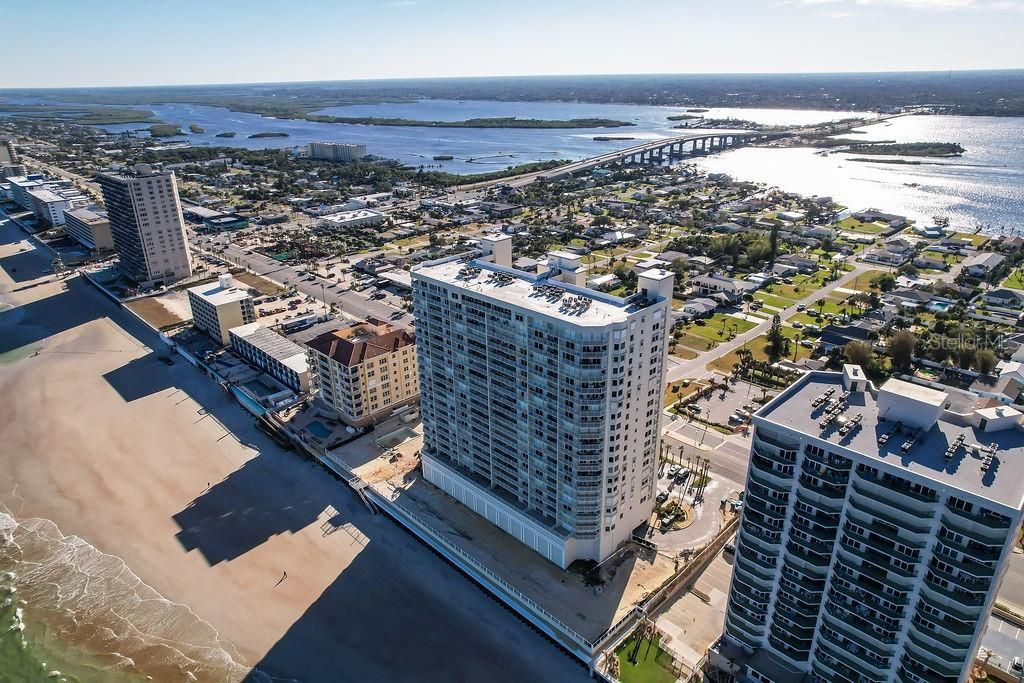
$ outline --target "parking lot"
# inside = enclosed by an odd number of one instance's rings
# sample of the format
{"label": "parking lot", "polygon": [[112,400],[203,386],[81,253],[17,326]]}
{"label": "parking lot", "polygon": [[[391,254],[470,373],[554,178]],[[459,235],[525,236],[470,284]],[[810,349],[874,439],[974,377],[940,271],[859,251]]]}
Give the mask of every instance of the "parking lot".
{"label": "parking lot", "polygon": [[[715,391],[708,399],[698,399],[699,413],[694,413],[701,419],[712,423],[730,427],[739,424],[738,420],[729,417],[741,410],[752,414],[762,405],[754,400],[761,397],[763,393],[760,387],[742,381],[738,381],[725,392]],[[769,391],[769,398],[773,395]]]}

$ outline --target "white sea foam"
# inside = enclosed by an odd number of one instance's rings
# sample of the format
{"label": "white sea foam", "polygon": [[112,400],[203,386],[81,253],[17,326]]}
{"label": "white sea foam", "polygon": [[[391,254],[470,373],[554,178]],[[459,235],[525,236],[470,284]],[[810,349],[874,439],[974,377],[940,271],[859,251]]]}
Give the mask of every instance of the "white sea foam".
{"label": "white sea foam", "polygon": [[[93,669],[96,680],[172,680],[241,681],[250,671],[235,647],[221,637],[213,626],[196,615],[189,607],[169,601],[135,575],[120,558],[103,553],[77,536],[65,536],[52,521],[36,518],[17,520],[4,509],[0,509],[0,595],[12,595],[16,589],[25,606],[17,608],[10,628],[29,633],[33,645],[45,650],[58,679],[67,675],[69,680],[90,680],[74,667]],[[58,661],[62,655],[80,655],[78,662]],[[3,605],[11,607],[11,597],[6,597]]]}

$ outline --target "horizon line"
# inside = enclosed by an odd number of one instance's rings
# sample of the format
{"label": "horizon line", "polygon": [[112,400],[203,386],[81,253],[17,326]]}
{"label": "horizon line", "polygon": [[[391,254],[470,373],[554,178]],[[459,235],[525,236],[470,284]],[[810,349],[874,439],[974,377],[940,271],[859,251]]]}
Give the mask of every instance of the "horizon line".
{"label": "horizon line", "polygon": [[0,87],[0,93],[5,92],[62,90],[95,90],[118,89],[171,88],[230,86],[289,86],[313,84],[344,84],[410,81],[473,80],[571,78],[648,77],[780,77],[784,76],[799,77],[866,75],[900,75],[1005,73],[1020,72],[1024,76],[1024,67],[1012,67],[964,69],[909,69],[882,71],[872,71],[736,72],[646,72],[574,74],[527,74],[475,76],[397,76],[310,80],[278,81],[201,82],[189,83],[160,83],[113,85],[76,85]]}

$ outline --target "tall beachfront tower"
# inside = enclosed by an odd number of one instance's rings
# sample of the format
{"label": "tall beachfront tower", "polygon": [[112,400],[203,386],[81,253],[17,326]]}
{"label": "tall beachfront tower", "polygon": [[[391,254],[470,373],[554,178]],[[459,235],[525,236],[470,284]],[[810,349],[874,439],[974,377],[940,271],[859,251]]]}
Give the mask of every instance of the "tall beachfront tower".
{"label": "tall beachfront tower", "polygon": [[604,560],[650,516],[655,498],[661,410],[673,275],[661,269],[640,273],[636,295],[623,299],[587,289],[579,255],[561,252],[549,253],[546,272],[536,275],[511,268],[511,237],[483,237],[479,259],[451,258],[424,264],[412,271],[424,436],[423,469],[426,479],[563,569],[575,559]]}
{"label": "tall beachfront tower", "polygon": [[129,171],[100,173],[95,177],[102,190],[115,248],[118,255],[122,272],[143,286],[161,281],[166,283],[188,278],[192,273],[192,260],[186,236],[175,176],[172,172],[159,172],[146,165],[137,165]]}
{"label": "tall beachfront tower", "polygon": [[965,680],[1020,526],[1024,495],[1024,433],[1020,425],[1021,414],[1009,406],[958,407],[947,393],[891,378],[877,390],[866,380],[860,367],[847,365],[841,373],[812,371],[768,404],[755,416],[751,460],[727,611],[725,639],[742,650],[740,681],[857,683],[862,681],[955,682]]}

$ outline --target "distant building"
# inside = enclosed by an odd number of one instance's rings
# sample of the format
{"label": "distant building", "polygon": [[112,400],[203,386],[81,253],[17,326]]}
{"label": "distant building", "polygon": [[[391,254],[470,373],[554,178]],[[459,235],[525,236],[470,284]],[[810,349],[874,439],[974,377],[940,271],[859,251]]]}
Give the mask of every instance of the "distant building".
{"label": "distant building", "polygon": [[385,218],[384,214],[370,209],[357,209],[359,210],[344,211],[325,216],[322,220],[328,227],[337,228],[346,228],[359,227],[373,225],[378,225],[384,222]]}
{"label": "distant building", "polygon": [[691,279],[690,283],[697,295],[706,297],[717,294],[722,294],[734,303],[740,300],[744,294],[753,292],[759,288],[756,284],[742,280],[718,274],[704,274]]}
{"label": "distant building", "polygon": [[204,219],[203,223],[205,228],[212,231],[233,230],[238,230],[246,228],[249,223],[249,219],[245,216],[235,213],[228,213],[218,216]]}
{"label": "distant building", "polygon": [[9,139],[0,140],[0,167],[7,166],[13,166],[19,164],[19,159],[13,141]]}
{"label": "distant building", "polygon": [[513,204],[502,202],[480,202],[479,208],[493,218],[509,218],[522,213],[523,209],[522,205]]}
{"label": "distant building", "polygon": [[144,286],[160,281],[171,282],[192,276],[192,259],[185,233],[185,227],[175,177],[172,172],[158,172],[146,165],[139,165],[130,171],[99,173],[95,179],[101,187],[121,270],[125,275]]}
{"label": "distant building", "polygon": [[419,395],[419,379],[415,348],[415,337],[406,329],[395,330],[386,323],[367,322],[322,334],[307,342],[309,365],[314,374],[314,383],[319,389],[319,399],[350,425],[360,426],[385,418],[395,409],[415,402]]}
{"label": "distant building", "polygon": [[65,223],[65,229],[70,237],[89,249],[104,253],[114,251],[114,245],[109,218],[105,213],[100,213],[84,208],[70,210],[64,213]]}
{"label": "distant building", "polygon": [[70,203],[67,199],[48,189],[32,189],[26,191],[31,205],[30,208],[38,219],[51,226],[65,225],[64,212],[70,209]]}
{"label": "distant building", "polygon": [[310,158],[332,161],[355,161],[367,155],[367,147],[363,144],[326,142],[312,142],[308,144],[308,153]]}
{"label": "distant building", "polygon": [[12,177],[18,177],[26,175],[26,170],[24,166],[19,164],[12,164],[0,163],[0,181],[2,181]]}
{"label": "distant building", "polygon": [[249,323],[229,330],[231,348],[243,358],[266,372],[287,386],[300,393],[307,393],[310,388],[310,377],[306,352],[295,343],[257,323]]}
{"label": "distant building", "polygon": [[233,328],[252,323],[256,321],[252,298],[246,288],[236,287],[233,278],[230,274],[219,275],[217,282],[208,283],[188,289],[188,300],[193,316],[193,325],[224,345],[230,344],[229,331]]}

